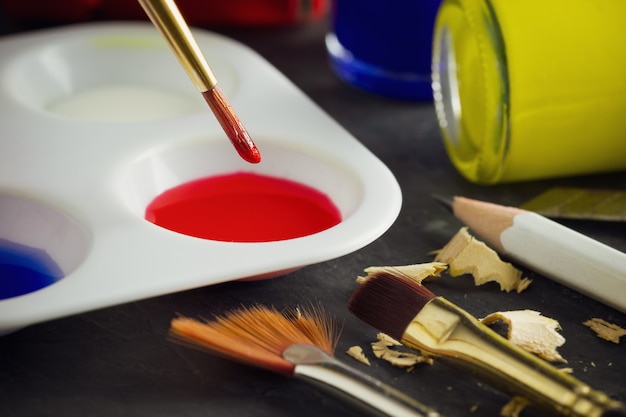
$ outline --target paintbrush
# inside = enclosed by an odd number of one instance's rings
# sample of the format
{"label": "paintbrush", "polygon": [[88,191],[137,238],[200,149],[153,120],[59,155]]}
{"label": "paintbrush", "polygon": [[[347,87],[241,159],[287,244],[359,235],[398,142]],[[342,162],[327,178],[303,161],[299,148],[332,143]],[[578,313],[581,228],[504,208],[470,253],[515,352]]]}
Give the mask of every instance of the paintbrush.
{"label": "paintbrush", "polygon": [[197,89],[202,95],[226,134],[241,157],[250,163],[258,163],[261,159],[260,153],[254,142],[217,84],[217,80],[200,49],[191,31],[178,8],[173,0],[138,0],[153,24],[161,34]]}
{"label": "paintbrush", "polygon": [[409,278],[383,273],[370,275],[353,294],[348,304],[349,310],[363,321],[399,340],[407,347],[420,351],[423,355],[432,357],[469,372],[511,395],[523,397],[529,404],[554,415],[585,417],[626,416],[626,409],[623,404],[610,398],[603,393],[592,390],[589,386],[509,342],[462,309],[443,298],[437,296],[419,283]]}
{"label": "paintbrush", "polygon": [[185,317],[172,319],[170,333],[174,340],[184,343],[232,360],[302,380],[354,404],[372,415],[384,416],[442,417],[438,413],[405,394],[381,382],[342,363],[332,356],[340,333],[336,322],[320,308],[312,308],[308,310],[295,310],[282,313],[273,308],[256,306],[249,308],[242,308],[216,318],[212,321],[200,321]]}

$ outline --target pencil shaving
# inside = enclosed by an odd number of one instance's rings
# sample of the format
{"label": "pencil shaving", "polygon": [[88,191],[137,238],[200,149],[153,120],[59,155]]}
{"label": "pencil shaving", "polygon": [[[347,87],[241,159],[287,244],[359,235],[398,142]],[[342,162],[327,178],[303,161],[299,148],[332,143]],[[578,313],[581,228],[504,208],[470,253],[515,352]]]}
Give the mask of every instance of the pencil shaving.
{"label": "pencil shaving", "polygon": [[370,366],[371,364],[369,360],[365,355],[362,348],[359,346],[351,346],[346,352],[348,355],[360,362],[366,365]]}
{"label": "pencil shaving", "polygon": [[488,325],[500,321],[504,322],[508,327],[508,339],[514,344],[527,351],[535,354],[548,361],[566,363],[567,361],[558,353],[557,348],[561,346],[565,343],[565,338],[557,331],[561,329],[559,322],[553,319],[543,316],[539,312],[531,310],[520,310],[516,311],[506,311],[493,313],[480,320],[483,324]]}
{"label": "pencil shaving", "polygon": [[[398,351],[391,348],[404,346],[400,342],[382,332],[377,334],[377,341],[371,343],[372,352],[376,358],[387,362],[394,366],[404,369],[408,372],[412,371],[416,365],[423,363],[432,365],[433,359],[415,353]],[[366,358],[362,349],[360,346],[352,346],[346,353],[356,360],[367,365],[371,365],[370,361]]]}
{"label": "pencil shaving", "polygon": [[518,396],[514,397],[501,409],[500,414],[503,417],[518,417],[528,404],[528,400],[522,397]]}
{"label": "pencil shaving", "polygon": [[527,278],[522,278],[522,272],[510,264],[501,260],[496,252],[469,234],[467,227],[463,227],[457,233],[444,247],[436,252],[435,262],[441,262],[449,264],[449,274],[454,277],[468,274],[472,275],[477,286],[493,281],[499,284],[502,291],[510,292],[514,290],[520,293],[526,289],[532,281]]}
{"label": "pencil shaving", "polygon": [[398,266],[372,266],[363,270],[368,275],[357,277],[356,281],[360,284],[366,281],[369,277],[378,273],[388,273],[408,277],[420,283],[425,280],[427,281],[440,277],[441,272],[445,271],[447,267],[446,263],[436,262],[416,264]]}
{"label": "pencil shaving", "polygon": [[582,323],[588,327],[595,332],[597,336],[605,340],[618,344],[620,343],[620,338],[626,334],[626,330],[614,324],[599,318],[593,318]]}
{"label": "pencil shaving", "polygon": [[386,361],[394,366],[405,369],[409,372],[413,370],[416,365],[423,363],[432,365],[433,361],[432,359],[424,356],[409,352],[404,352],[395,350],[391,347],[399,347],[403,344],[384,333],[378,333],[376,342],[371,343],[373,353],[378,358]]}
{"label": "pencil shaving", "polygon": [[382,343],[386,344],[388,346],[402,346],[402,343],[393,338],[385,333],[381,332],[380,331],[377,335],[377,340]]}
{"label": "pencil shaving", "polygon": [[409,372],[413,370],[416,365],[423,363],[431,365],[434,361],[430,358],[408,352],[402,352],[391,349],[390,347],[380,342],[372,342],[372,351],[377,358],[384,360],[394,366],[405,369]]}

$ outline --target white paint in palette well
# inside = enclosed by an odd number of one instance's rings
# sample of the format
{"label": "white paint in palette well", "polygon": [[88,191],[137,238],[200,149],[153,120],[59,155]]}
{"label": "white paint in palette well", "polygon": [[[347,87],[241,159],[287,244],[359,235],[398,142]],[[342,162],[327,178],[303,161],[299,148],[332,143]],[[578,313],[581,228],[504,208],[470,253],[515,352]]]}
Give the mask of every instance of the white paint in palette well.
{"label": "white paint in palette well", "polygon": [[202,110],[204,104],[199,95],[195,96],[159,87],[131,84],[116,83],[99,85],[81,90],[72,95],[58,99],[48,104],[47,109],[54,113],[69,117],[102,122],[147,122],[176,117]]}

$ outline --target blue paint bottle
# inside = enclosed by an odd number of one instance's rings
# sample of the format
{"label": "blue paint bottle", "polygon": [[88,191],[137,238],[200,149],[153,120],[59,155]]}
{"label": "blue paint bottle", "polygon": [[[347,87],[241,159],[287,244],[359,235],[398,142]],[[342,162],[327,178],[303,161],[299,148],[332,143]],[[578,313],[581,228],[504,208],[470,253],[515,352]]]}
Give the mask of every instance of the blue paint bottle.
{"label": "blue paint bottle", "polygon": [[441,0],[335,0],[332,13],[332,29],[326,38],[326,44],[332,68],[340,78],[357,87],[375,93],[395,98],[414,100],[432,100],[431,73],[432,40],[435,19]]}

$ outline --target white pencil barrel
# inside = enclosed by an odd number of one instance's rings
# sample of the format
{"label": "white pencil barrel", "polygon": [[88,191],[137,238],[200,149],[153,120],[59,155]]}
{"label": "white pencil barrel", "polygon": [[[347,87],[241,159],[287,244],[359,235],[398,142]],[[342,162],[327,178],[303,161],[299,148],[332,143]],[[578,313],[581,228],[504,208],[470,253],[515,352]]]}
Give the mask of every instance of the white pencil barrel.
{"label": "white pencil barrel", "polygon": [[515,215],[513,226],[505,230],[500,237],[502,245],[506,251],[506,255],[537,272],[608,305],[626,314],[626,254],[532,212]]}

